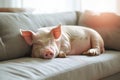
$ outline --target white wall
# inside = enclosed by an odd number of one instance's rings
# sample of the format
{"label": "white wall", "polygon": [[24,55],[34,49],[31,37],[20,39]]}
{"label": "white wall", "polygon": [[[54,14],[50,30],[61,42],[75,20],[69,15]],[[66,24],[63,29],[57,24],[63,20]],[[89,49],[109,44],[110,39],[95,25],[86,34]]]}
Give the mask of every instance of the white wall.
{"label": "white wall", "polygon": [[116,4],[117,2],[117,11],[119,15],[120,13],[120,0],[117,0]]}
{"label": "white wall", "polygon": [[38,12],[39,11],[43,13],[56,12],[71,11],[77,11],[75,10],[79,11],[92,10],[100,12],[107,11],[111,12],[115,12],[120,13],[120,0],[0,0],[0,7],[17,7],[19,8],[23,7],[28,8],[38,8]]}
{"label": "white wall", "polygon": [[22,0],[0,0],[0,7],[21,7],[22,5],[21,6],[22,2],[21,4]]}
{"label": "white wall", "polygon": [[[118,0],[81,0],[81,7],[82,11],[89,10],[91,10],[97,12],[107,12],[105,11],[110,12],[117,12],[117,4],[116,6],[117,2],[116,1]],[[119,4],[120,4],[120,3],[119,2]]]}
{"label": "white wall", "polygon": [[79,0],[23,0],[23,7],[34,8],[38,8],[38,10],[37,11],[42,13],[46,13],[59,12],[73,11],[78,10],[75,8],[78,8],[77,4],[76,6],[76,2],[81,1]]}

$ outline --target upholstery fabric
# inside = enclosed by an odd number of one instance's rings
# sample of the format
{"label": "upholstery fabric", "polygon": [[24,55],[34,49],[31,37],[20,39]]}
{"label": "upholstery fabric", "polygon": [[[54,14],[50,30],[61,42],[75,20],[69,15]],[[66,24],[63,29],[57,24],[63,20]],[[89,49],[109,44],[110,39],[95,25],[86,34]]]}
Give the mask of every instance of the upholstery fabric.
{"label": "upholstery fabric", "polygon": [[120,78],[120,72],[115,74],[114,74],[110,76],[106,77],[102,79],[99,80],[119,80]]}

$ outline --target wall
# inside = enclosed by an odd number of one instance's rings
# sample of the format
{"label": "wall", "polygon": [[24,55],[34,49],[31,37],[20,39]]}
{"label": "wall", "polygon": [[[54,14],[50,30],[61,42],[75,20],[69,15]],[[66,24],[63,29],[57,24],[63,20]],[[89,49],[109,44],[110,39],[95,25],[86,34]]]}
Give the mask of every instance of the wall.
{"label": "wall", "polygon": [[27,8],[25,7],[30,8],[37,8],[36,13],[38,10],[38,12],[42,13],[46,13],[61,12],[72,11],[79,10],[80,5],[79,7],[78,5],[80,1],[81,0],[23,0],[23,7]]}
{"label": "wall", "polygon": [[[13,7],[17,8],[15,7],[19,8],[24,7],[24,8],[29,7],[30,7],[30,6],[34,8],[35,7],[40,8],[38,9],[42,11],[40,12],[52,12],[57,11],[55,12],[64,11],[76,11],[74,10],[81,11],[85,11],[87,9],[98,11],[108,11],[113,12],[120,13],[120,0],[4,0],[0,0],[0,7],[8,7],[13,8]],[[36,3],[34,2],[36,1]]]}
{"label": "wall", "polygon": [[11,7],[9,8],[15,7],[19,8],[22,7],[22,2],[21,4],[22,0],[0,0],[0,7]]}
{"label": "wall", "polygon": [[117,0],[116,4],[117,2],[117,11],[119,15],[120,13],[120,0]]}
{"label": "wall", "polygon": [[[97,12],[117,12],[117,5],[116,7],[117,1],[116,3],[117,0],[81,0],[81,7],[82,11],[89,10],[91,10]],[[119,1],[120,1],[120,0],[118,0]],[[119,3],[119,4],[120,4],[120,3]]]}

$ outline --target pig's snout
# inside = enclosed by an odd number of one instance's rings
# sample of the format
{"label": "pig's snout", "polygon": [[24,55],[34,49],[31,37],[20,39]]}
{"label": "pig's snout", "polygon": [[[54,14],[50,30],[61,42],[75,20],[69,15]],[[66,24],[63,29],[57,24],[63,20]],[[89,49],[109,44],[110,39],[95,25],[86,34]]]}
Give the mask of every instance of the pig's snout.
{"label": "pig's snout", "polygon": [[50,59],[54,57],[54,53],[53,50],[49,49],[45,49],[44,51],[43,49],[43,58]]}

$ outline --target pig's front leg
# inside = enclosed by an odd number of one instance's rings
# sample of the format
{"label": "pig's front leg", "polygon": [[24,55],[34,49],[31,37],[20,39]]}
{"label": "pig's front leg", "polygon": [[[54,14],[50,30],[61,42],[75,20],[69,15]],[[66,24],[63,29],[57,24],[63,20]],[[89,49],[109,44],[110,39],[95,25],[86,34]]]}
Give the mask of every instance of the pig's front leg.
{"label": "pig's front leg", "polygon": [[90,49],[82,54],[86,55],[93,56],[101,54],[100,53],[100,49],[96,48],[91,48],[93,49]]}
{"label": "pig's front leg", "polygon": [[66,53],[65,53],[62,51],[60,51],[57,57],[60,58],[66,58]]}

